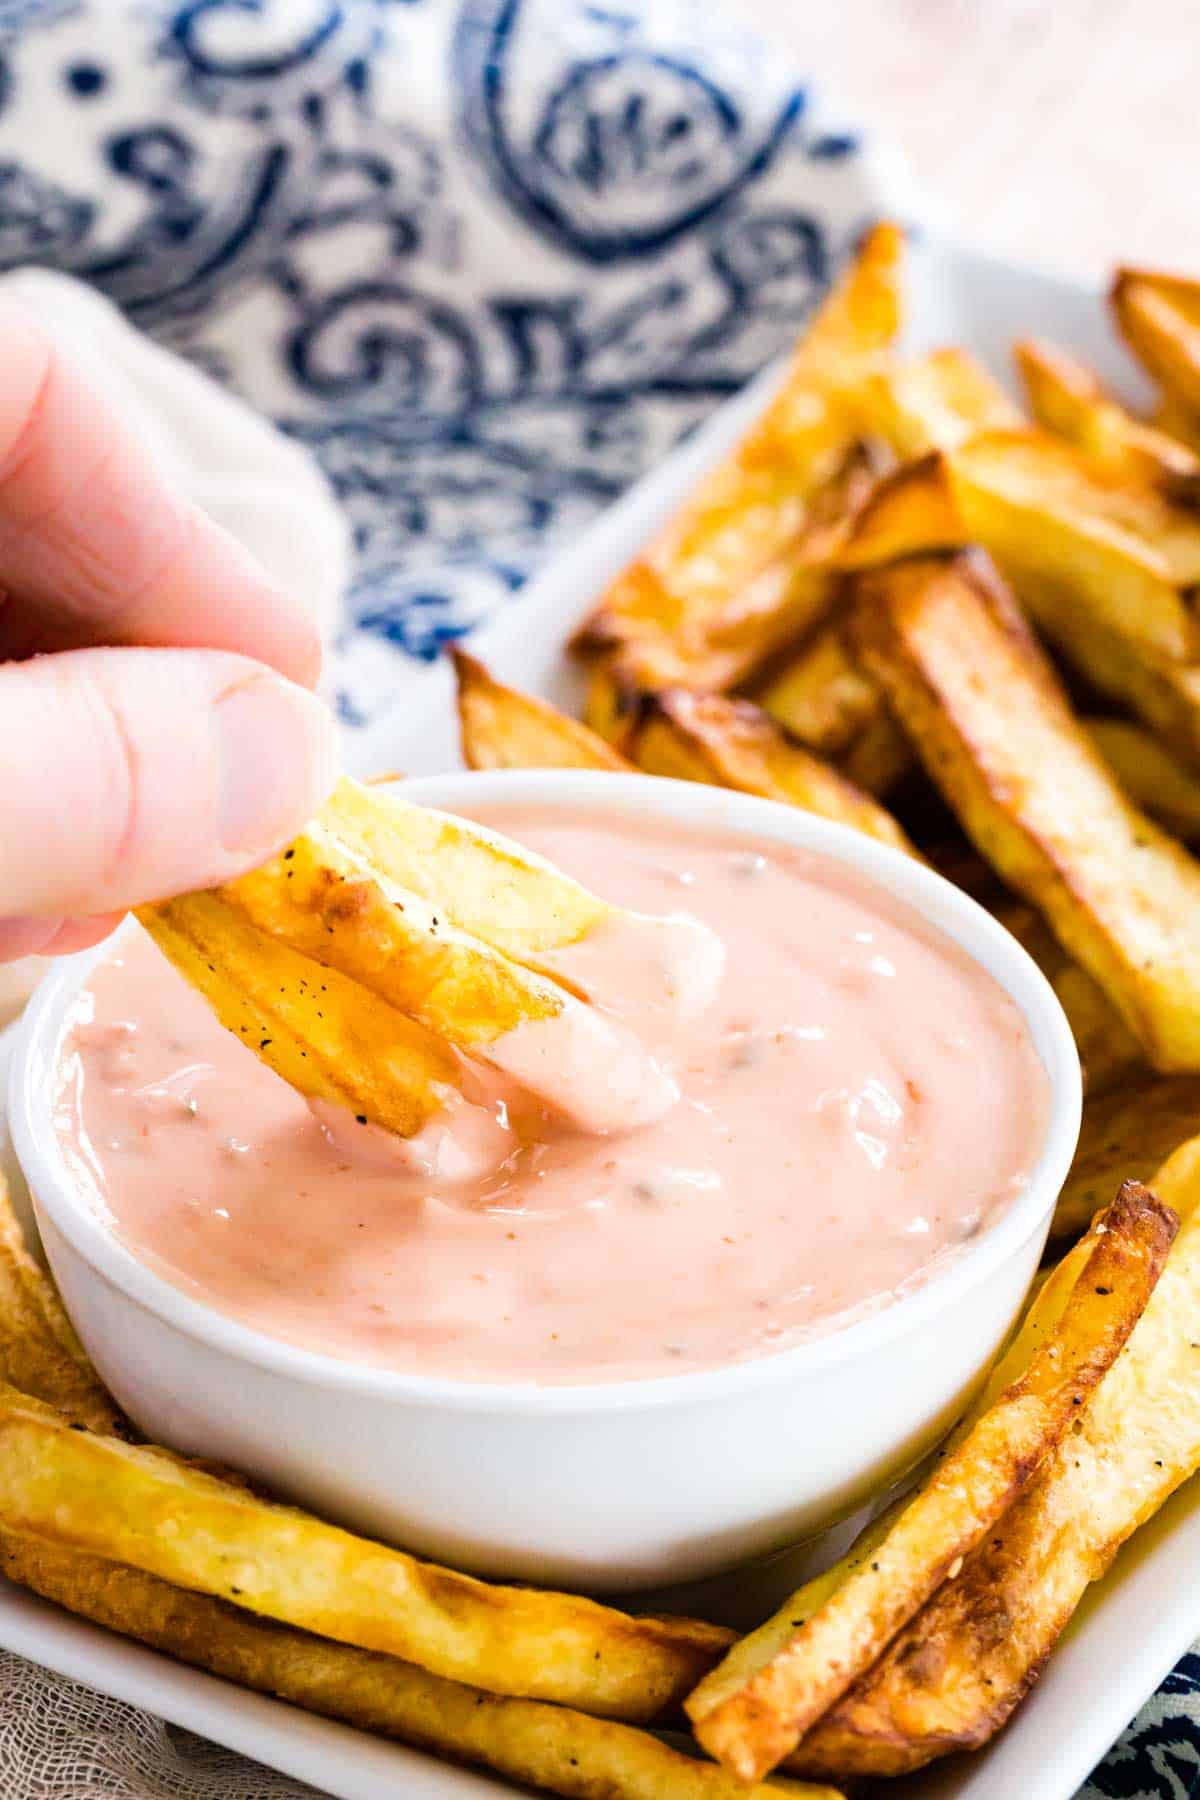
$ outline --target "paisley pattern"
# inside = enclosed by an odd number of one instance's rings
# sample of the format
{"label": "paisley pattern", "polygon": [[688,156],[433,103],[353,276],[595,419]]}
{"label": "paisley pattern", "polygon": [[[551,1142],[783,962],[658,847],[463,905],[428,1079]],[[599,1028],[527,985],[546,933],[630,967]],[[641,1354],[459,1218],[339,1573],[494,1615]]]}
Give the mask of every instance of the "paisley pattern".
{"label": "paisley pattern", "polygon": [[[348,725],[376,725],[402,693],[406,658],[425,658],[511,597],[548,547],[570,536],[793,335],[846,248],[873,212],[903,205],[864,137],[826,110],[784,58],[739,34],[706,0],[0,0],[0,269],[36,261],[95,281],[144,328],[224,380],[315,452],[351,518],[358,561],[334,672],[341,712]],[[1087,1798],[1189,1794],[1200,1771],[1200,1656],[1187,1657],[1083,1790]]]}

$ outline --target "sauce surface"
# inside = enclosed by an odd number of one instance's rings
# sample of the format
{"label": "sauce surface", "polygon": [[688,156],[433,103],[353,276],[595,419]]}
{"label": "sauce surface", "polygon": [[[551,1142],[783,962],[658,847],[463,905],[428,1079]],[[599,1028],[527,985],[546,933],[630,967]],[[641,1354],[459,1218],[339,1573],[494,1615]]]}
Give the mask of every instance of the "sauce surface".
{"label": "sauce surface", "polygon": [[[659,1118],[623,1134],[588,1135],[489,1072],[476,1090],[502,1131],[501,1158],[447,1182],[447,1159],[393,1155],[393,1142],[339,1120],[332,1128],[229,1033],[140,934],[94,972],[63,1042],[55,1121],[65,1153],[95,1205],[134,1254],[190,1294],[260,1330],[343,1359],[452,1379],[569,1383],[681,1374],[779,1350],[871,1311],[911,1288],[1001,1214],[1024,1185],[1046,1131],[1050,1084],[1016,1007],[984,971],[914,914],[835,862],[781,845],[651,824],[510,809],[479,815],[615,902],[651,913],[688,912],[718,932],[727,954],[716,996],[697,1016],[675,1020],[628,997],[616,1010],[680,1088],[680,1100]],[[622,993],[617,949],[601,973],[606,994]]]}

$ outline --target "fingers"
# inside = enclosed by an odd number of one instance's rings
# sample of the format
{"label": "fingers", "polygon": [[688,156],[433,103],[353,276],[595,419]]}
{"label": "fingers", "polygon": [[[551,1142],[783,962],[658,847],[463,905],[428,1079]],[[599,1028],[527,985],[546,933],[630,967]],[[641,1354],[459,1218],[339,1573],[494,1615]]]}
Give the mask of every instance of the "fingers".
{"label": "fingers", "polygon": [[0,668],[0,919],[11,921],[11,948],[0,933],[0,956],[28,953],[29,919],[83,921],[172,893],[219,882],[263,859],[298,831],[329,793],[338,772],[335,732],[330,713],[308,692],[243,657],[208,651],[134,649],[78,651]]}
{"label": "fingers", "polygon": [[69,954],[89,947],[110,934],[124,915],[119,912],[95,917],[65,920],[57,917],[21,916],[0,920],[0,964],[28,956]]}
{"label": "fingers", "polygon": [[36,651],[103,644],[181,645],[231,650],[259,659],[307,686],[315,681],[320,665],[319,632],[303,608],[273,587],[261,566],[237,541],[194,506],[171,492],[130,433],[18,301],[5,295],[0,298],[0,582],[6,593],[0,609],[0,656],[27,656]]}

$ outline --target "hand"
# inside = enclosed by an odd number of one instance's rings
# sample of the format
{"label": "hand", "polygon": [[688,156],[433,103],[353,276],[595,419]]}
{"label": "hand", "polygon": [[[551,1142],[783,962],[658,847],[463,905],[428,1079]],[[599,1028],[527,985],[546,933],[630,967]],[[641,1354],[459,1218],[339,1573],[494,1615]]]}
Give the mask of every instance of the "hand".
{"label": "hand", "polygon": [[336,777],[336,751],[332,718],[309,691],[320,669],[320,642],[315,626],[229,534],[165,486],[137,444],[20,304],[0,298],[0,959],[79,948],[105,934],[127,907],[230,877],[280,847],[320,805]]}

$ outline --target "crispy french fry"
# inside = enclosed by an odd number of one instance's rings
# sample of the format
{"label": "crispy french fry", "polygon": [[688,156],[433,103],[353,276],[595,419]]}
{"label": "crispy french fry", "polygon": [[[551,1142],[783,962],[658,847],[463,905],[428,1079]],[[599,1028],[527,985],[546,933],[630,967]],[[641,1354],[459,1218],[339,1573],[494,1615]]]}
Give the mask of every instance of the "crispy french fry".
{"label": "crispy french fry", "polygon": [[973,843],[1008,883],[1042,911],[1068,953],[1091,974],[1133,1031],[1151,1064],[1165,1072],[1200,1069],[1200,865],[1126,799],[1070,709],[1067,697],[1009,594],[971,562],[914,559],[863,577],[854,619],[856,647]]}
{"label": "crispy french fry", "polygon": [[831,476],[857,434],[843,388],[862,361],[888,347],[899,327],[902,236],[894,226],[880,225],[868,238],[798,344],[778,394],[731,455],[701,482],[676,515],[609,589],[575,638],[574,647],[583,655],[603,654],[658,635],[675,640],[758,583],[755,601],[760,609],[784,601],[791,577],[791,556],[809,524],[809,497]]}
{"label": "crispy french fry", "polygon": [[[1181,1219],[1181,1228],[1157,1287],[1126,1346],[1066,1437],[1043,1464],[1031,1485],[967,1561],[957,1579],[947,1581],[870,1669],[807,1735],[788,1767],[840,1778],[903,1774],[952,1751],[982,1745],[999,1730],[1027,1692],[1090,1583],[1101,1578],[1122,1545],[1200,1465],[1200,1387],[1195,1319],[1200,1292],[1200,1139],[1192,1139],[1153,1177],[1153,1190]],[[1064,1300],[1064,1277],[1073,1280],[1085,1245],[1078,1245],[1044,1286],[992,1382],[1011,1378],[1029,1360]]]}
{"label": "crispy french fry", "polygon": [[594,731],[544,701],[502,685],[477,659],[458,648],[452,650],[464,759],[472,769],[567,768],[627,770],[633,766]]}
{"label": "crispy french fry", "polygon": [[235,1602],[239,1608],[343,1642],[404,1658],[442,1675],[502,1692],[555,1701],[611,1717],[650,1720],[682,1697],[728,1644],[730,1633],[698,1622],[634,1617],[576,1596],[492,1585],[361,1538],[296,1510],[275,1504],[160,1451],[72,1430],[57,1412],[10,1387],[0,1387],[0,1526]]}
{"label": "crispy french fry", "polygon": [[675,690],[650,696],[634,747],[635,760],[646,773],[708,783],[782,801],[844,824],[909,853],[916,854],[897,822],[877,803],[831,767],[788,739],[754,703]]}
{"label": "crispy french fry", "polygon": [[1176,1218],[1144,1189],[1128,1182],[1093,1233],[1088,1257],[1058,1320],[1023,1371],[957,1440],[888,1527],[815,1607],[807,1589],[793,1595],[765,1625],[739,1642],[685,1702],[698,1739],[728,1769],[745,1780],[759,1779],[793,1750],[802,1735],[874,1661],[938,1588],[960,1571],[964,1560],[1022,1492],[1115,1360],[1147,1305],[1178,1227]]}
{"label": "crispy french fry", "polygon": [[1014,347],[1014,354],[1031,412],[1040,426],[1066,439],[1118,478],[1150,483],[1185,505],[1200,504],[1200,457],[1166,433],[1135,418],[1110,396],[1094,372],[1065,352],[1039,340],[1023,340]]}
{"label": "crispy french fry", "polygon": [[1132,351],[1172,398],[1193,414],[1200,413],[1200,282],[1141,269],[1121,268],[1114,278],[1110,298],[1119,327]]}
{"label": "crispy french fry", "polygon": [[1200,775],[1179,762],[1159,737],[1137,722],[1116,718],[1089,718],[1085,722],[1089,735],[1127,793],[1145,811],[1178,836],[1191,840],[1200,835]]}
{"label": "crispy french fry", "polygon": [[836,613],[756,696],[764,711],[795,740],[822,757],[835,762],[855,785],[876,796],[886,793],[911,768],[911,751],[891,716],[881,690],[859,666],[846,644],[842,619]]}
{"label": "crispy french fry", "polygon": [[1006,903],[995,909],[997,918],[1010,930],[1045,974],[1056,993],[1071,1026],[1084,1075],[1086,1093],[1091,1096],[1109,1092],[1117,1083],[1145,1073],[1141,1049],[1137,1039],[1092,977],[1070,958],[1039,913],[1033,907]]}
{"label": "crispy french fry", "polygon": [[1168,394],[1163,394],[1154,410],[1152,420],[1153,427],[1200,455],[1200,415],[1193,414],[1176,398]]}
{"label": "crispy french fry", "polygon": [[1190,766],[1200,768],[1200,663],[1177,663],[1123,637],[1080,608],[1070,594],[1050,584],[1025,583],[1020,595],[1041,632],[1096,691],[1126,705],[1167,742],[1171,751]]}
{"label": "crispy french fry", "polygon": [[1200,1129],[1200,1079],[1191,1076],[1156,1078],[1144,1076],[1113,1091],[1085,1099],[1080,1137],[1072,1168],[1057,1203],[1052,1226],[1053,1238],[1077,1237],[1084,1232],[1116,1183],[1125,1177],[1148,1182],[1173,1151]]}
{"label": "crispy french fry", "polygon": [[430,1033],[338,971],[324,968],[260,931],[216,892],[190,894],[139,910],[138,917],[165,955],[210,1004],[222,1024],[300,1093],[333,1104],[404,1138],[415,1134],[456,1089],[460,1071],[451,1051]]}
{"label": "crispy french fry", "polygon": [[49,1278],[29,1255],[4,1182],[0,1177],[0,1379],[54,1406],[70,1421],[105,1434],[124,1436],[128,1431],[127,1422],[93,1370]]}
{"label": "crispy french fry", "polygon": [[916,457],[932,449],[952,449],[976,432],[1020,427],[1024,422],[1021,411],[989,373],[969,353],[957,347],[948,347],[866,372],[860,388],[864,425],[874,430],[904,458]]}
{"label": "crispy french fry", "polygon": [[83,1617],[201,1669],[317,1713],[458,1762],[486,1767],[512,1782],[578,1800],[752,1800],[757,1795],[787,1794],[794,1800],[839,1800],[835,1790],[787,1780],[748,1790],[714,1765],[683,1754],[644,1731],[543,1702],[498,1695],[447,1680],[389,1656],[355,1649],[247,1615],[208,1596],[182,1590],[140,1572],[27,1537],[0,1532],[0,1574]]}
{"label": "crispy french fry", "polygon": [[1200,636],[1192,605],[1193,590],[1200,581],[1200,519],[1147,486],[1118,481],[1071,446],[1041,431],[982,432],[949,454],[934,453],[885,480],[858,517],[838,560],[847,569],[871,567],[903,556],[946,551],[977,542],[989,551],[1037,616],[1056,596],[1149,654],[1184,664],[1200,650]]}

